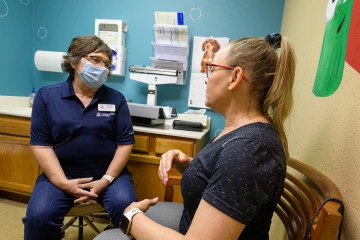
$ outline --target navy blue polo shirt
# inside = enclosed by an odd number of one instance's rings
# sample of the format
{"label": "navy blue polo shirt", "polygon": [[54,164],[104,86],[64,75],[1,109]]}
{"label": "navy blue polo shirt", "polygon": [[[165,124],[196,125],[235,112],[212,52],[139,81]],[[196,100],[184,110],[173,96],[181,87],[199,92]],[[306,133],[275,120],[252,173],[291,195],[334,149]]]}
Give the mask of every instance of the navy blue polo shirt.
{"label": "navy blue polo shirt", "polygon": [[134,144],[134,133],[131,118],[125,97],[119,92],[104,85],[99,88],[90,104],[85,108],[74,92],[70,76],[66,82],[44,87],[39,90],[34,101],[31,119],[30,145],[52,146],[66,175],[74,178],[89,177],[100,178],[106,171],[113,158],[118,145],[127,145]]}

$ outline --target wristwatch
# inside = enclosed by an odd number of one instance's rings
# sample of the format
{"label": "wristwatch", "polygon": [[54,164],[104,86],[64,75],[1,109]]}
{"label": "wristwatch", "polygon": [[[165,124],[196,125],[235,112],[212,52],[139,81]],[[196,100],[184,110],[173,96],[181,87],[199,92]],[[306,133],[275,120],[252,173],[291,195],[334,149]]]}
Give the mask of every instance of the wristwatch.
{"label": "wristwatch", "polygon": [[105,174],[105,176],[104,174],[102,178],[107,179],[109,182],[109,184],[116,178],[109,175]]}
{"label": "wristwatch", "polygon": [[120,230],[129,237],[133,237],[130,234],[130,230],[133,216],[137,214],[138,213],[143,213],[140,209],[136,208],[134,208],[127,212],[128,213],[123,214],[120,223]]}

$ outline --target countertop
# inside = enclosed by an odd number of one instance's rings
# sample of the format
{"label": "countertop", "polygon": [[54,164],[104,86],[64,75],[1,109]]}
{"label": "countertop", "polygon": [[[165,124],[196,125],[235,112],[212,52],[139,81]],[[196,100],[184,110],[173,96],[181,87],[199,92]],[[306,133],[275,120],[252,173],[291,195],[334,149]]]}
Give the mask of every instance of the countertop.
{"label": "countertop", "polygon": [[0,114],[9,115],[15,116],[24,117],[30,118],[31,116],[32,108],[28,107],[0,107]]}
{"label": "countertop", "polygon": [[[173,129],[172,127],[172,123],[174,119],[169,119],[167,120],[166,120],[164,125],[157,126],[151,127],[133,126],[134,130],[134,131],[147,133],[164,135],[180,137],[195,139],[202,139],[206,134],[209,130],[209,125],[208,128],[204,129],[200,132],[191,131],[177,130]],[[31,118],[31,114],[32,108],[28,107],[0,107],[0,114],[20,117],[24,117]]]}

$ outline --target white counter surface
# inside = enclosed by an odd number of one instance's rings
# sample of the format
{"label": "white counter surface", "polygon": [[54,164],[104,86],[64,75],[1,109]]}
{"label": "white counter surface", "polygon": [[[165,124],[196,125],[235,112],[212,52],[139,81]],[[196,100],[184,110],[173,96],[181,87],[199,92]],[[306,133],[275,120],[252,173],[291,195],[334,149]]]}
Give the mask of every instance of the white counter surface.
{"label": "white counter surface", "polygon": [[[165,125],[156,126],[154,127],[149,127],[133,126],[133,127],[136,132],[140,132],[156,134],[157,134],[180,137],[195,139],[202,139],[206,134],[209,130],[209,128],[201,130],[203,131],[201,132],[189,131],[177,130],[173,129],[172,126],[173,119],[170,119],[165,121]],[[0,107],[0,114],[2,114],[22,117],[26,117],[30,118],[31,116],[31,112],[32,108],[26,107]]]}
{"label": "white counter surface", "polygon": [[178,130],[174,129],[173,130],[172,123],[174,119],[169,119],[164,121],[166,122],[164,123],[166,124],[152,127],[133,126],[134,130],[137,132],[142,132],[155,134],[159,134],[173,136],[188,138],[195,139],[202,139],[209,130],[209,128],[205,129],[204,129],[200,132],[190,131]]}
{"label": "white counter surface", "polygon": [[32,108],[28,107],[0,107],[0,114],[11,115],[13,116],[26,117],[30,118],[31,116]]}

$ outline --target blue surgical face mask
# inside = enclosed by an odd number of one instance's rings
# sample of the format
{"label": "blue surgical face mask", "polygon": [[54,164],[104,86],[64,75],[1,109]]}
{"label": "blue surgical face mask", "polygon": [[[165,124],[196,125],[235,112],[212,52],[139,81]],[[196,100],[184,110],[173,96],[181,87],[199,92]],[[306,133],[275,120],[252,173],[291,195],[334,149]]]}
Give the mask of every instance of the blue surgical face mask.
{"label": "blue surgical face mask", "polygon": [[106,67],[96,66],[88,62],[84,61],[84,66],[82,71],[77,73],[79,74],[80,78],[87,87],[92,88],[98,88],[102,86],[107,80],[107,77],[109,73],[109,71]]}

